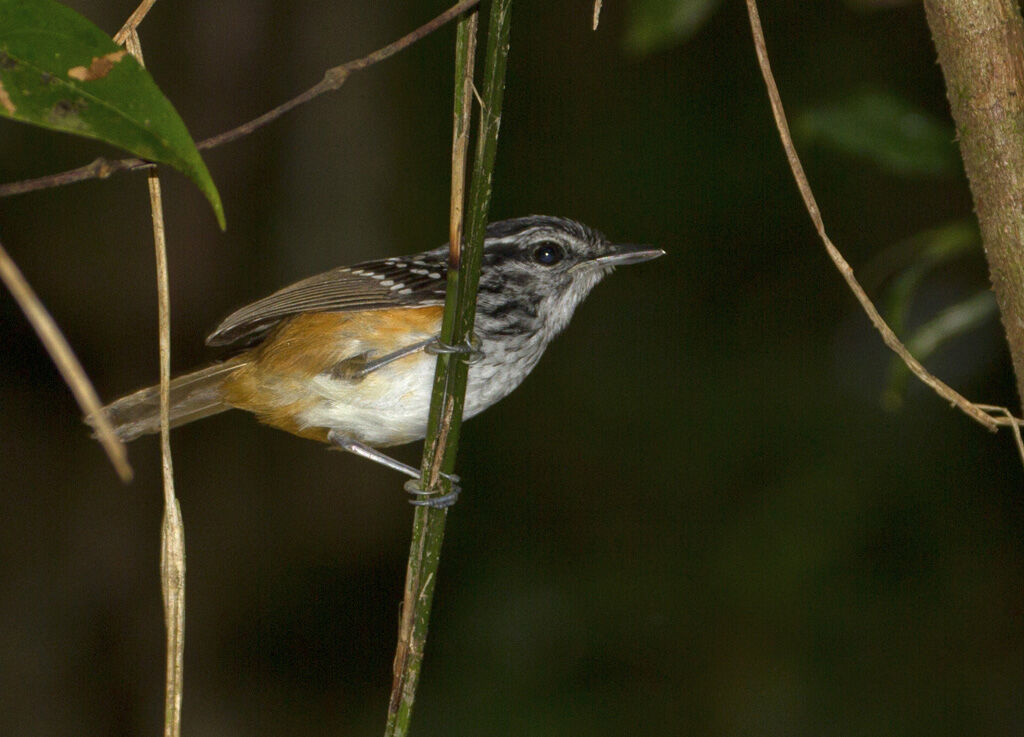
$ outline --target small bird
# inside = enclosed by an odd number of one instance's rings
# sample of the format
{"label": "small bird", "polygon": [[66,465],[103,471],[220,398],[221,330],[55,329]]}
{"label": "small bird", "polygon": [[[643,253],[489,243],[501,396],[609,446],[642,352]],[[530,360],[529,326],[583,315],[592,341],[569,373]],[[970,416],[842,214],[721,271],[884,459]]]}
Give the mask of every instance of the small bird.
{"label": "small bird", "polygon": [[[550,341],[565,328],[577,306],[614,266],[643,262],[664,255],[664,250],[643,246],[613,244],[597,231],[566,218],[530,216],[492,223],[487,227],[477,302],[474,346],[442,346],[439,337],[446,288],[448,247],[339,268],[302,280],[229,315],[206,340],[207,345],[235,349],[233,357],[174,379],[170,386],[170,426],[175,427],[233,408],[250,411],[264,424],[345,449],[417,479],[419,471],[376,450],[425,438],[436,356],[438,352],[464,353],[469,365],[464,417],[472,417],[512,392],[536,365]],[[103,409],[120,438],[126,441],[160,430],[160,389],[157,385],[121,398]],[[452,501],[436,497],[412,502],[436,506]]]}

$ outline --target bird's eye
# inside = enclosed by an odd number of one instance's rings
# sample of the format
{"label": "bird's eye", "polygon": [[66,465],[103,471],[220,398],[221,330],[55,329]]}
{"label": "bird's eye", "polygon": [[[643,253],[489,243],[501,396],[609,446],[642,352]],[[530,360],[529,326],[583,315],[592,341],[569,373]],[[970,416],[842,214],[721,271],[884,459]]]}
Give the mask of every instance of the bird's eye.
{"label": "bird's eye", "polygon": [[563,256],[563,251],[557,244],[550,242],[544,242],[536,247],[533,252],[533,258],[538,263],[546,266],[550,266],[555,264],[562,260]]}

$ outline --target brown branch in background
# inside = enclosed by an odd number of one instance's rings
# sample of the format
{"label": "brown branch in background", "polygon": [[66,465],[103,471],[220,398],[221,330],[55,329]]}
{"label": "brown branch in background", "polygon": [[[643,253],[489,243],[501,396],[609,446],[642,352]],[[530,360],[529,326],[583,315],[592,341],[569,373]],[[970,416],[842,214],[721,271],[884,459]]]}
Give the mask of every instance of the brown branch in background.
{"label": "brown branch in background", "polygon": [[602,0],[595,0],[593,9],[592,24],[592,30],[595,31],[598,29],[601,11],[602,9]]}
{"label": "brown branch in background", "polygon": [[[181,712],[183,692],[185,561],[184,527],[179,504],[175,496],[173,469],[170,442],[169,400],[170,376],[170,308],[166,237],[159,177],[155,169],[149,172],[147,178],[150,200],[155,249],[159,323],[161,453],[164,496],[164,512],[161,529],[161,583],[164,608],[166,639],[164,737],[179,737],[181,729]],[[144,66],[144,61],[137,26],[155,0],[144,0],[122,30],[126,48]]]}
{"label": "brown branch in background", "polygon": [[992,283],[1007,338],[1020,397],[1024,397],[1024,221],[1024,89],[1024,29],[1019,0],[925,0],[924,6],[942,70],[965,170],[970,185]]}
{"label": "brown branch in background", "polygon": [[[196,147],[201,150],[210,149],[241,138],[270,123],[295,108],[327,92],[339,89],[352,72],[361,71],[385,60],[410,46],[480,3],[480,0],[461,0],[440,15],[401,38],[365,56],[328,69],[320,82],[296,97],[252,120],[237,127],[199,142]],[[93,179],[104,179],[117,172],[128,170],[146,169],[156,166],[150,162],[137,158],[114,160],[100,158],[82,167],[46,176],[0,185],[0,197],[6,197],[70,184]]]}
{"label": "brown branch in background", "polygon": [[771,69],[755,0],[746,1],[758,61],[766,86],[777,128],[791,169],[810,217],[831,259],[885,343],[921,381],[933,389],[936,393],[983,426],[994,432],[999,426],[1014,425],[1024,422],[1013,417],[1009,411],[999,407],[997,413],[1006,416],[994,417],[988,414],[989,407],[972,403],[925,369],[909,352],[881,316],[854,276],[852,268],[826,234],[821,214],[793,143],[779,93]]}
{"label": "brown branch in background", "polygon": [[0,242],[0,278],[19,305],[52,359],[85,415],[94,419],[96,434],[121,480],[127,483],[132,480],[133,474],[124,445],[117,436],[102,410],[102,406],[92,384],[80,363],[55,322],[32,289],[13,260]]}

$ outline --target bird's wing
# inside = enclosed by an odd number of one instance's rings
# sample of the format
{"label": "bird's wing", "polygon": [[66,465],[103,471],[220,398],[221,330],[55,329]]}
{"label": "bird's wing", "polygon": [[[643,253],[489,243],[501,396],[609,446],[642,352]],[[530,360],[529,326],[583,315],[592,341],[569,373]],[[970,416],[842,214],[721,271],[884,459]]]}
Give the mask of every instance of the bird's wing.
{"label": "bird's wing", "polygon": [[444,251],[438,249],[413,256],[391,258],[338,268],[296,283],[236,311],[223,320],[205,342],[212,346],[249,345],[263,338],[265,333],[286,317],[309,312],[337,312],[423,306],[443,304],[445,298],[447,265]]}

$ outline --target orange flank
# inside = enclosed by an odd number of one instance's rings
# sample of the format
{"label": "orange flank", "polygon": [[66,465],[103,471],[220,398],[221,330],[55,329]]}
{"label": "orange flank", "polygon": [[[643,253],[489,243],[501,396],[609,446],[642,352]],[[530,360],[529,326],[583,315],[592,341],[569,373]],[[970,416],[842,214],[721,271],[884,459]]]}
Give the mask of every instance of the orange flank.
{"label": "orange flank", "polygon": [[[364,383],[363,392],[380,379],[374,373],[365,378],[348,378],[346,369],[358,369],[366,360],[381,357],[437,335],[440,331],[443,306],[412,307],[350,312],[326,312],[301,314],[284,321],[272,331],[264,341],[245,354],[246,363],[226,379],[222,388],[224,401],[237,408],[252,412],[264,423],[303,437],[326,442],[326,428],[301,426],[297,418],[320,403],[341,398],[327,397],[315,388],[312,378],[326,374],[354,386]],[[423,353],[396,360],[393,366],[397,370],[404,363],[423,360]]]}

